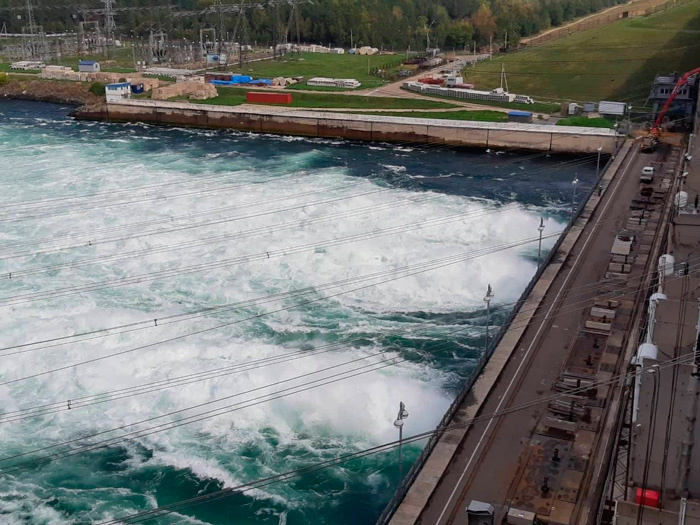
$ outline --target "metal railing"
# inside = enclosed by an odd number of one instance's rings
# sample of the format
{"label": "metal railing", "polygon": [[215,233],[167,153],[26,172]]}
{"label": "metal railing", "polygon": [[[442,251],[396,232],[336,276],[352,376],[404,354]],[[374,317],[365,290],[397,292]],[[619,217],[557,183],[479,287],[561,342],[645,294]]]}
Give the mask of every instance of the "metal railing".
{"label": "metal railing", "polygon": [[590,198],[596,190],[616,156],[624,145],[623,140],[613,155],[608,160],[604,167],[600,172],[598,179],[591,186],[585,198],[581,201],[567,225],[530,281],[515,304],[505,322],[498,331],[487,349],[481,357],[474,371],[448,408],[438,425],[419,455],[399,485],[393,497],[386,506],[376,523],[378,525],[387,525],[403,500],[435,447],[446,430],[450,422],[480,376],[484,368],[517,314],[557,252]]}

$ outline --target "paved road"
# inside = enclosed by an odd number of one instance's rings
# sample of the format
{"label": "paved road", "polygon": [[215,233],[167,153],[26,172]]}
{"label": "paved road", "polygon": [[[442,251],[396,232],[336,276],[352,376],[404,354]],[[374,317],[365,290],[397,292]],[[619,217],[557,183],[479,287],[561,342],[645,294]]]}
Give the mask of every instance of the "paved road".
{"label": "paved road", "polygon": [[[608,187],[601,202],[577,242],[564,268],[555,279],[534,322],[528,328],[486,402],[481,409],[480,414],[488,414],[534,400],[549,393],[553,382],[557,379],[568,348],[583,322],[586,312],[580,311],[558,314],[558,308],[585,299],[579,292],[569,290],[600,280],[607,268],[610,250],[615,236],[625,225],[629,210],[627,204],[638,192],[638,176],[646,160],[635,148]],[[518,459],[524,447],[524,442],[531,434],[543,407],[537,406],[495,419],[478,423],[469,430],[449,469],[438,485],[421,516],[421,523],[436,525],[467,523],[465,508],[472,499],[492,503],[496,507],[505,505],[509,497],[508,492],[518,466]]]}

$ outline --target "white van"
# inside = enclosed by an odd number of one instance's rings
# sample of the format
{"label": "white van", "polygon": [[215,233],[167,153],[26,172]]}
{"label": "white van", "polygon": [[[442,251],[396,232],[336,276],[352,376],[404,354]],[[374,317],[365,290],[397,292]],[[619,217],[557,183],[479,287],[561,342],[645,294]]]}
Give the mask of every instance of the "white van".
{"label": "white van", "polygon": [[651,183],[653,179],[653,176],[655,171],[653,167],[647,166],[642,169],[642,174],[640,178],[640,181],[644,183]]}

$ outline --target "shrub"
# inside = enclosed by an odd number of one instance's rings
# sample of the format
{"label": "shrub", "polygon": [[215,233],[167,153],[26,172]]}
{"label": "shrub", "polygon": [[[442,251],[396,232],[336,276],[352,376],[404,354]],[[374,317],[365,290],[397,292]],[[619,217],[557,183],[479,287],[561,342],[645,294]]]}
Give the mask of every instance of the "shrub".
{"label": "shrub", "polygon": [[0,73],[0,86],[7,84],[9,81],[10,80],[8,75],[5,73]]}
{"label": "shrub", "polygon": [[90,89],[90,92],[97,96],[101,96],[105,95],[105,85],[99,82],[93,82],[90,86],[89,91]]}

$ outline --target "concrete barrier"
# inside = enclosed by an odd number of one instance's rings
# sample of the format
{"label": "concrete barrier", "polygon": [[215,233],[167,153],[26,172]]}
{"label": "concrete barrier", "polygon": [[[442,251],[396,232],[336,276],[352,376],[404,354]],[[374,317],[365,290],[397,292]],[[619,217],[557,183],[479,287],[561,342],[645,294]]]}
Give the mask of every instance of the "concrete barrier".
{"label": "concrete barrier", "polygon": [[208,114],[206,111],[188,110],[179,110],[163,108],[164,109],[156,109],[156,115],[159,124],[178,125],[183,125],[197,127],[208,127]]}
{"label": "concrete barrier", "polygon": [[317,122],[317,132],[319,137],[332,138],[340,138],[352,140],[361,140],[372,141],[372,123],[360,121],[352,122],[322,119]]}
{"label": "concrete barrier", "polygon": [[[544,151],[551,151],[552,137],[555,133],[542,132],[535,130],[511,131],[496,130],[488,130],[488,147],[499,148],[513,148],[530,149]],[[578,149],[576,140],[572,140],[572,148]]]}
{"label": "concrete barrier", "polygon": [[616,144],[615,132],[609,129],[513,123],[501,123],[401,117],[300,110],[276,107],[224,106],[178,102],[132,99],[109,103],[106,116],[111,121],[142,122],[202,127],[227,128],[266,133],[379,141],[448,144],[452,146],[515,149],[583,154],[597,153],[599,146],[606,155],[612,153]]}
{"label": "concrete barrier", "polygon": [[308,136],[318,137],[318,122],[316,118],[291,118],[284,115],[277,116],[275,115],[266,115],[262,117],[262,131],[266,133]]}

